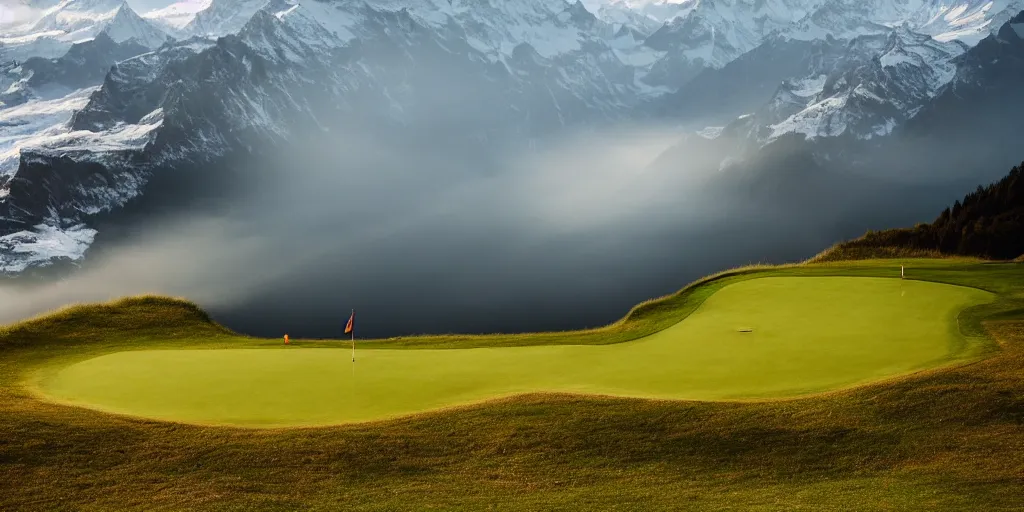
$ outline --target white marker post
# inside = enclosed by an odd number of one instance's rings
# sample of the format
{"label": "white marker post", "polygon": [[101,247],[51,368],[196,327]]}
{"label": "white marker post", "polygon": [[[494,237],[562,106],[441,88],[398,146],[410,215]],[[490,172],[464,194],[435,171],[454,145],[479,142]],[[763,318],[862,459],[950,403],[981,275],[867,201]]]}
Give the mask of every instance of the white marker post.
{"label": "white marker post", "polygon": [[901,265],[901,279],[904,279],[905,277],[905,270],[903,265]]}

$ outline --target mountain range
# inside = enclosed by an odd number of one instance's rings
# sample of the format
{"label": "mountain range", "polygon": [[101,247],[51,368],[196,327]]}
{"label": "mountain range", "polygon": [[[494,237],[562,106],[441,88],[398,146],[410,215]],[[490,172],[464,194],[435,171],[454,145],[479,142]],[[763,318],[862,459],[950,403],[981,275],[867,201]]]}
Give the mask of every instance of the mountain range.
{"label": "mountain range", "polygon": [[151,49],[157,48],[169,38],[167,34],[140,16],[123,0],[63,0],[56,4],[39,10],[39,18],[17,26],[6,27],[0,35],[0,62],[23,60],[32,57],[59,57],[68,51],[73,44],[91,39],[100,34],[105,34],[116,42],[132,40]]}
{"label": "mountain range", "polygon": [[[953,6],[936,0],[698,0],[633,4],[623,1],[586,6],[582,2],[526,0],[376,0],[368,2],[310,0],[213,0],[198,12],[177,4],[139,15],[128,4],[107,0],[65,0],[38,7],[38,18],[2,30],[0,48],[0,272],[13,274],[63,261],[79,261],[97,236],[94,219],[146,198],[152,180],[188,180],[197,169],[213,169],[240,156],[284,148],[308,135],[354,128],[408,145],[428,132],[461,150],[543,145],[556,134],[628,123],[656,123],[677,129],[680,142],[654,164],[663,169],[698,160],[711,172],[735,169],[723,182],[749,175],[761,180],[795,161],[805,172],[912,173],[944,163],[951,174],[985,161],[987,168],[1007,162],[1019,137],[1024,50],[1024,0],[962,1]],[[906,152],[926,145],[945,148],[903,170]],[[972,149],[945,158],[955,147]]]}

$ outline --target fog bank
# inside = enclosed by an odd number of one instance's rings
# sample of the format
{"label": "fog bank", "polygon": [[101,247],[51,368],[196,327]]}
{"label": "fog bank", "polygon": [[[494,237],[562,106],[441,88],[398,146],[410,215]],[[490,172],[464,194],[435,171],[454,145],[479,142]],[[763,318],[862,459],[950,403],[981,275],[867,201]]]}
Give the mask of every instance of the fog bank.
{"label": "fog bank", "polygon": [[838,238],[838,227],[809,215],[798,218],[785,209],[774,210],[737,201],[712,185],[719,170],[649,165],[679,138],[674,130],[628,128],[568,136],[531,151],[522,145],[499,148],[483,159],[448,143],[409,149],[394,141],[380,141],[354,131],[307,142],[272,161],[238,163],[243,181],[232,190],[212,191],[215,201],[147,222],[131,234],[103,243],[103,233],[82,269],[54,283],[0,287],[0,322],[10,322],[72,302],[101,301],[141,292],[192,298],[233,329],[264,336],[337,337],[350,309],[359,311],[359,336],[382,337],[419,333],[525,331],[591,327],[615,320],[637,302],[673,291],[703,274],[749,262],[790,261],[811,255]]}

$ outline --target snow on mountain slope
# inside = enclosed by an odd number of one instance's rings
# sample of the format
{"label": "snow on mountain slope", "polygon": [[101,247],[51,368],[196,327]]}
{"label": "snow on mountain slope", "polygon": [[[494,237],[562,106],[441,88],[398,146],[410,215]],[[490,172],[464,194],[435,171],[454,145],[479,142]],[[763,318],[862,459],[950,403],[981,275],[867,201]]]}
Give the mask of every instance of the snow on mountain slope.
{"label": "snow on mountain slope", "polygon": [[17,274],[34,267],[48,266],[60,261],[78,262],[83,259],[88,248],[93,243],[97,231],[80,224],[61,229],[41,222],[31,230],[24,230],[0,237],[0,254],[5,255],[0,260],[0,274]]}
{"label": "snow on mountain slope", "polygon": [[876,34],[889,28],[907,24],[915,31],[932,36],[941,41],[959,40],[971,45],[975,44],[1024,8],[1023,0],[829,0],[785,31],[788,36],[809,39],[821,38],[827,33],[839,38],[849,38],[861,35]]}
{"label": "snow on mountain slope", "polygon": [[[377,9],[365,4],[304,0],[298,3],[276,2],[257,12],[237,34],[220,38],[214,46],[191,52],[180,42],[116,64],[99,90],[64,124],[21,145],[17,170],[5,186],[5,199],[0,202],[0,237],[28,231],[42,235],[41,223],[63,232],[74,228],[95,213],[116,209],[138,194],[154,173],[191,166],[204,167],[224,156],[276,147],[311,130],[325,130],[339,123],[357,123],[361,130],[379,130],[389,138],[412,128],[447,134],[461,147],[518,137],[538,137],[566,125],[624,116],[636,98],[632,69],[618,59],[613,50],[589,34],[604,27],[570,4],[543,23],[560,35],[573,35],[573,39],[544,47],[546,54],[526,42],[506,50],[513,37],[529,37],[507,25],[474,28],[479,32],[497,35],[495,45],[472,40],[456,22],[439,23],[405,9]],[[514,13],[547,12],[539,1]],[[45,195],[36,192],[58,181],[60,185]]]}
{"label": "snow on mountain slope", "polygon": [[614,28],[596,18],[579,2],[571,3],[565,0],[542,1],[528,0],[507,1],[493,0],[382,0],[370,0],[373,8],[392,12],[405,9],[421,24],[439,30],[452,23],[464,31],[468,42],[476,49],[497,59],[510,56],[519,44],[530,44],[542,57],[549,58],[581,49],[586,41],[613,35]]}
{"label": "snow on mountain slope", "polygon": [[[791,132],[815,137],[851,134],[867,138],[885,134],[910,116],[952,78],[955,67],[953,59],[978,39],[991,31],[993,22],[1007,17],[1019,7],[1020,0],[954,0],[952,6],[943,0],[793,0],[785,2],[749,2],[729,0],[694,0],[687,15],[673,19],[646,41],[646,45],[663,52],[644,79],[651,83],[684,83],[678,94],[687,94],[687,85],[705,68],[722,69],[725,63],[735,62],[737,53],[748,55],[752,44],[763,61],[778,60],[781,68],[794,68],[804,56],[788,51],[789,44],[764,49],[766,31],[784,40],[824,41],[828,38],[851,42],[840,69],[818,68],[809,75],[790,76],[762,112],[738,124],[761,144]],[[703,98],[716,98],[720,89],[736,89],[727,83],[715,86],[716,74],[711,73],[702,80]],[[669,111],[687,105],[687,99],[668,94],[657,106]],[[807,88],[809,84],[826,85],[822,77],[828,77],[829,90]],[[777,76],[774,72],[761,70],[758,76]],[[659,68],[668,62],[674,75]],[[682,108],[684,112],[701,108]],[[755,69],[749,63],[742,68]]]}
{"label": "snow on mountain slope", "polygon": [[941,42],[903,26],[885,33],[859,36],[848,43],[841,58],[823,61],[806,76],[785,81],[778,89],[772,99],[755,113],[729,125],[724,132],[747,141],[753,147],[761,147],[788,134],[801,134],[808,138],[847,136],[866,139],[889,134],[894,128],[913,116],[955,77],[957,60],[969,47],[958,41]]}
{"label": "snow on mountain slope", "polygon": [[[588,10],[601,20],[612,25],[617,31],[622,29],[633,30],[646,37],[658,30],[666,21],[674,16],[664,18],[650,14],[623,1],[617,1],[609,3],[584,3]],[[685,12],[680,10],[679,15]]]}
{"label": "snow on mountain slope", "polygon": [[102,31],[111,37],[114,41],[119,42],[131,40],[150,48],[156,48],[168,41],[168,35],[135,13],[127,4],[123,3],[117,10],[114,17],[102,27]]}
{"label": "snow on mountain slope", "polygon": [[886,152],[897,156],[924,146],[930,148],[929,154],[906,171],[928,175],[942,169],[962,173],[977,172],[982,166],[979,162],[991,162],[997,167],[1020,160],[1024,113],[1024,10],[1014,18],[958,58],[956,76],[923,108],[901,128]]}
{"label": "snow on mountain slope", "polygon": [[32,27],[32,31],[58,31],[66,33],[74,37],[75,33],[84,29],[88,30],[99,24],[112,19],[124,4],[123,0],[64,0],[58,4],[45,11],[42,16]]}
{"label": "snow on mountain slope", "polygon": [[[8,196],[21,160],[22,148],[47,145],[67,135],[67,125],[74,112],[86,105],[95,87],[72,92],[66,96],[49,100],[37,100],[28,102],[13,108],[0,110],[0,126],[5,127],[0,136],[0,204]],[[51,218],[0,237],[0,274],[21,272],[33,266],[45,266],[61,260],[80,261],[97,232],[78,223],[63,227],[58,219]],[[9,215],[0,215],[0,221],[12,221]]]}
{"label": "snow on mountain slope", "polygon": [[148,11],[143,13],[142,17],[149,21],[170,34],[183,33],[183,29],[195,18],[198,13],[206,9],[210,6],[211,0],[182,0],[165,7]]}
{"label": "snow on mountain slope", "polygon": [[[689,122],[720,126],[731,121],[741,114],[757,111],[779,92],[779,85],[787,81],[803,81],[805,77],[822,76],[834,67],[847,53],[847,44],[842,41],[830,38],[823,40],[805,41],[772,35],[756,48],[718,69],[706,70],[675,92],[656,99],[652,104],[651,112],[663,119],[683,119]],[[806,89],[806,86],[797,86],[796,90]]]}
{"label": "snow on mountain slope", "polygon": [[[534,1],[511,11],[520,15],[552,16],[544,23],[573,38],[557,50],[521,42],[511,49],[504,48],[518,37],[508,23],[498,23],[499,17],[492,17],[493,27],[460,25],[458,19],[472,20],[481,14],[458,10],[462,7],[453,3],[443,24],[430,16],[438,11],[403,9],[401,3],[392,1],[382,7],[363,4],[331,3],[308,0],[300,2],[277,2],[258,13],[238,34],[239,38],[268,61],[335,68],[337,64],[327,64],[333,52],[342,47],[359,48],[360,65],[332,78],[347,96],[355,89],[369,90],[392,84],[386,91],[386,110],[399,113],[400,123],[415,122],[418,112],[438,102],[469,101],[480,94],[505,94],[504,101],[497,96],[486,101],[503,101],[517,112],[507,123],[511,129],[520,129],[513,120],[526,115],[538,124],[549,118],[559,123],[572,123],[585,116],[616,116],[638,98],[632,68],[619,59],[613,50],[589,32],[606,28],[576,4],[569,4],[566,11],[552,12],[546,2]],[[455,74],[434,76],[440,69],[418,71],[433,84],[440,80],[453,82],[434,91],[435,85],[414,88],[407,67],[417,69],[416,56],[427,62],[448,62]],[[473,122],[497,123],[508,115],[494,105],[476,110],[490,120]],[[497,43],[484,44],[467,32],[471,29],[497,36]],[[486,9],[486,5],[471,2],[472,9]],[[465,105],[453,105],[453,111],[464,111]],[[465,95],[458,95],[459,86],[468,88]]]}
{"label": "snow on mountain slope", "polygon": [[0,66],[0,111],[36,99],[53,99],[70,93],[76,90],[101,84],[110,66],[117,62],[149,51],[149,49],[130,40],[122,43],[117,43],[103,32],[91,40],[76,44],[61,58],[55,59],[31,58],[15,65]]}
{"label": "snow on mountain slope", "polygon": [[269,62],[232,35],[216,44],[198,40],[180,42],[116,64],[102,87],[83,90],[62,99],[29,102],[1,113],[0,122],[20,129],[3,143],[4,168],[0,178],[0,273],[17,273],[31,267],[46,266],[57,260],[80,260],[96,233],[81,225],[87,216],[117,208],[140,193],[156,169],[214,160],[232,148],[288,136],[288,130],[304,124],[316,126],[319,113],[307,102],[313,100],[312,90],[321,90],[330,56],[307,43],[328,34],[322,27],[313,32],[308,20],[299,20],[299,10],[280,15],[290,20],[287,25],[270,13],[255,17],[242,33],[254,43],[265,42],[266,57],[277,61],[276,72],[268,72]]}
{"label": "snow on mountain slope", "polygon": [[0,107],[0,152],[0,176],[13,176],[17,170],[22,149],[44,146],[59,138],[69,130],[67,126],[75,112],[85,107],[92,93],[98,89],[111,65],[117,62],[147,52],[146,48],[132,41],[118,43],[102,32],[95,39],[75,45],[60,59],[31,58],[14,67],[0,69]]}
{"label": "snow on mountain slope", "polygon": [[754,0],[609,0],[592,0],[589,5],[594,12],[603,13],[613,19],[623,17],[622,11],[627,10],[658,21],[680,23],[678,18],[694,15],[705,20],[708,26],[715,26],[718,33],[727,35],[730,27],[721,20],[732,22],[737,33],[733,40],[741,40],[743,33],[759,33],[763,36],[778,28],[788,36],[804,39],[822,39],[827,33],[837,38],[851,38],[859,35],[876,34],[907,23],[916,31],[943,41],[957,39],[973,46],[1024,8],[1022,0]]}
{"label": "snow on mountain slope", "polygon": [[851,39],[859,36],[885,34],[893,28],[906,24],[916,32],[932,36],[941,41],[961,40],[971,46],[1024,8],[1024,0],[694,0],[662,2],[614,0],[610,2],[593,2],[593,8],[601,18],[612,23],[622,23],[631,19],[657,19],[649,14],[655,7],[671,14],[660,19],[665,23],[645,40],[645,46],[655,51],[643,53],[633,49],[623,49],[624,58],[637,64],[646,83],[678,88],[706,68],[719,68],[757,47],[771,34],[778,33],[790,38],[805,40],[822,40],[829,36],[841,39]]}
{"label": "snow on mountain slope", "polygon": [[807,98],[806,106],[801,110],[772,125],[768,142],[788,133],[801,133],[811,138],[841,135],[845,133],[864,138],[884,135],[913,115],[947,83],[954,77],[956,70],[954,59],[965,52],[968,47],[959,41],[940,42],[927,35],[912,32],[904,26],[896,29],[884,36],[869,35],[857,38],[849,46],[849,56],[841,66],[822,80],[818,77],[810,77],[815,81],[813,87],[805,87],[803,91],[792,91],[795,96]]}
{"label": "snow on mountain slope", "polygon": [[61,3],[64,0],[24,0],[24,3],[30,7],[36,9],[48,9],[57,5]]}
{"label": "snow on mountain slope", "polygon": [[[509,1],[487,0],[369,0],[364,6],[380,12],[397,12],[405,9],[417,23],[437,31],[457,29],[474,48],[490,56],[495,61],[508,57],[519,44],[530,44],[542,57],[549,58],[579,50],[589,42],[612,40],[620,28],[597,18],[580,3],[563,0],[546,1],[526,0]],[[197,14],[195,19],[184,29],[194,34],[218,36],[238,32],[258,10],[270,4],[270,10],[275,10],[274,3],[267,0],[213,0],[208,8]],[[326,14],[325,18],[316,17],[317,22],[327,25],[337,16],[349,16],[363,7],[363,2],[336,2],[311,0],[302,2],[303,9],[312,13]]]}
{"label": "snow on mountain slope", "polygon": [[[277,149],[296,137],[354,124],[389,140],[421,132],[444,133],[460,148],[514,140],[542,141],[557,130],[638,116],[638,104],[648,97],[671,91],[705,70],[724,66],[758,47],[756,57],[773,62],[767,41],[776,41],[786,69],[798,70],[771,95],[783,75],[748,63],[722,75],[744,81],[743,69],[759,69],[774,81],[764,90],[737,88],[734,97],[772,100],[740,124],[704,132],[726,141],[745,128],[758,146],[789,132],[823,136],[876,137],[909,117],[953,76],[952,63],[964,46],[927,35],[988,28],[970,8],[945,10],[937,22],[933,0],[869,0],[868,8],[851,0],[695,0],[655,3],[673,14],[648,35],[658,17],[641,12],[594,15],[581,3],[562,0],[214,0],[185,26],[187,30],[219,36],[217,41],[178,42],[115,64],[99,89],[91,90],[84,105],[80,96],[31,97],[31,109],[54,112],[34,125],[26,110],[5,112],[1,122],[20,127],[20,139],[7,142],[8,169],[0,180],[0,270],[45,264],[47,246],[68,259],[88,246],[87,226],[92,214],[117,209],[141,193],[153,175],[176,176],[184,169],[213,168],[227,157]],[[795,28],[807,37],[834,33],[852,40],[792,44],[782,35]],[[992,18],[1001,4],[997,0],[983,14]],[[87,0],[97,7],[110,0]]]}
{"label": "snow on mountain slope", "polygon": [[[22,88],[18,104],[0,104],[0,198],[0,273],[20,272],[29,267],[44,266],[55,260],[77,261],[92,242],[95,231],[81,225],[77,215],[97,213],[121,204],[138,194],[148,171],[131,165],[125,155],[151,147],[163,122],[163,109],[156,107],[104,127],[84,126],[80,120],[83,111],[101,95],[104,72],[116,61],[115,68],[142,69],[153,75],[166,64],[166,54],[184,58],[209,47],[213,43],[193,40],[166,47],[162,53],[145,53],[137,57],[120,60],[125,56],[149,51],[131,41],[118,44],[102,33],[96,39],[75,45],[64,58],[48,61],[34,57],[7,71],[3,76],[21,77],[14,85]],[[91,81],[94,85],[68,91],[68,86]]]}
{"label": "snow on mountain slope", "polygon": [[631,12],[656,22],[660,25],[677,17],[686,15],[700,0],[613,0],[609,2],[603,2],[599,0],[591,0],[585,3],[589,9],[601,18],[611,22],[622,19],[624,13]]}
{"label": "snow on mountain slope", "polygon": [[64,54],[73,44],[91,39],[101,32],[106,33],[118,43],[131,39],[150,48],[155,48],[167,41],[168,35],[136,14],[124,0],[63,0],[58,4],[43,11],[41,17],[36,21],[0,36],[0,61],[21,60],[34,56],[56,58]]}
{"label": "snow on mountain slope", "polygon": [[11,108],[0,109],[0,124],[4,129],[0,137],[0,179],[5,176],[12,177],[18,169],[21,148],[28,147],[47,141],[66,130],[65,126],[70,120],[73,114],[87,104],[90,96],[98,87],[93,87],[74,91],[67,95],[51,99],[36,99]]}
{"label": "snow on mountain slope", "polygon": [[339,48],[355,37],[353,30],[358,30],[356,25],[364,19],[360,13],[347,10],[341,6],[308,1],[302,4],[281,1],[270,4],[250,20],[238,35],[251,49],[270,61],[280,60],[298,64],[307,63],[329,55],[333,49]]}
{"label": "snow on mountain slope", "polygon": [[1024,11],[1024,0],[960,0],[945,4],[932,4],[929,9],[920,11],[918,15],[921,20],[931,15],[926,21],[918,22],[918,30],[943,41],[955,39],[962,41],[972,46],[978,43],[982,39],[997,30],[1017,13]]}
{"label": "snow on mountain slope", "polygon": [[256,12],[268,4],[268,0],[210,0],[207,7],[195,13],[191,20],[180,29],[185,33],[195,35],[211,37],[217,37],[238,32],[252,17]]}
{"label": "snow on mountain slope", "polygon": [[16,31],[20,31],[21,27],[30,24],[38,17],[40,8],[30,5],[23,0],[8,0],[5,2],[0,3],[0,34]]}
{"label": "snow on mountain slope", "polygon": [[774,31],[789,27],[808,13],[808,5],[816,0],[695,0],[687,13],[673,19],[647,40],[646,45],[659,50],[679,52],[689,60],[699,59],[711,67],[719,67],[759,45],[765,37]]}

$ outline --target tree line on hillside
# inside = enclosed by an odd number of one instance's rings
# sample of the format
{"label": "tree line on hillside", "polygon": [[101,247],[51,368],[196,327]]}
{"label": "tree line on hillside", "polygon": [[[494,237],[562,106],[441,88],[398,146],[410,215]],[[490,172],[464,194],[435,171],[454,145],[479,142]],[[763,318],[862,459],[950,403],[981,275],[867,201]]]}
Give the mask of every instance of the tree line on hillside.
{"label": "tree line on hillside", "polygon": [[839,244],[818,256],[814,261],[822,261],[876,257],[954,255],[971,256],[999,260],[1007,260],[1024,256],[1024,161],[1001,180],[986,187],[981,186],[943,211],[932,224],[921,223],[914,227],[881,231],[869,231],[864,237]]}

